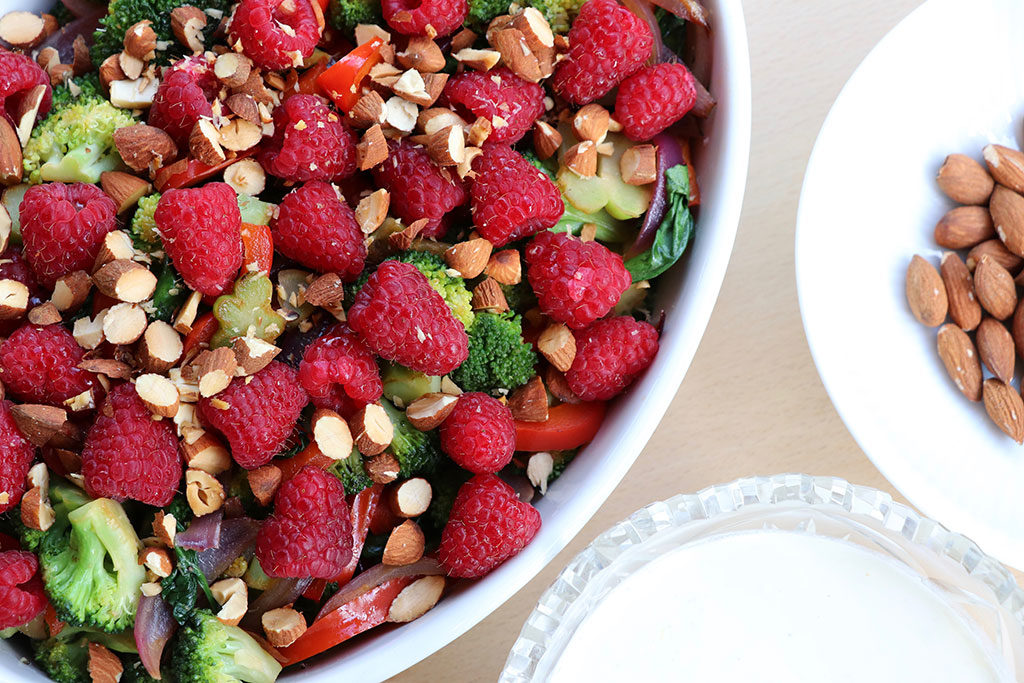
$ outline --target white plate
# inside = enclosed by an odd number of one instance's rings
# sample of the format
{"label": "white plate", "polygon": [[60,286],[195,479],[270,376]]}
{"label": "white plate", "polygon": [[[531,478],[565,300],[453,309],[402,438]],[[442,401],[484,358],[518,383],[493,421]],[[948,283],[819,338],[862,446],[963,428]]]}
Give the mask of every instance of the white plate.
{"label": "white plate", "polygon": [[882,40],[851,77],[827,117],[808,164],[799,208],[796,239],[796,271],[801,309],[809,345],[826,388],[846,426],[880,471],[923,512],[975,539],[985,551],[1016,567],[1024,567],[1024,451],[990,423],[981,405],[966,402],[948,378],[935,350],[935,330],[919,325],[909,312],[903,286],[907,263],[916,252],[937,264],[941,252],[931,236],[936,221],[954,205],[939,192],[934,177],[946,154],[960,152],[979,159],[983,145],[995,142],[1019,148],[1024,102],[1024,4],[1016,0],[932,0],[916,10]]}

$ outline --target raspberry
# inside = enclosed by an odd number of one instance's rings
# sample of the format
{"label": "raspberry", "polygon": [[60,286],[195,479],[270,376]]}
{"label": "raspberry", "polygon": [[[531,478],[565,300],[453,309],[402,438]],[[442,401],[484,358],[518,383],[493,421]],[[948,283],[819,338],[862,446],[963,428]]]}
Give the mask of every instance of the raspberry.
{"label": "raspberry", "polygon": [[355,280],[363,269],[366,256],[364,238],[350,206],[340,199],[333,187],[323,181],[312,181],[289,193],[279,205],[278,217],[273,224],[274,245],[281,253],[307,267],[322,272],[335,272],[345,281]]}
{"label": "raspberry", "polygon": [[125,383],[113,389],[100,409],[96,421],[88,431],[81,457],[86,490],[90,496],[111,498],[120,501],[131,499],[155,506],[168,505],[176,493],[182,474],[182,467],[174,423],[169,420],[155,420],[138,395],[133,384]]}
{"label": "raspberry", "polygon": [[468,338],[463,324],[456,319],[440,294],[433,289],[424,275],[413,265],[396,261],[386,261],[380,265],[357,295],[348,313],[348,322],[374,352],[384,358],[429,375],[444,375],[461,365],[468,356]]}
{"label": "raspberry", "polygon": [[274,136],[260,146],[260,160],[266,172],[288,181],[303,182],[314,180],[333,181],[349,177],[356,172],[356,137],[341,122],[339,117],[318,96],[297,94],[289,97],[274,111]]}
{"label": "raspberry", "polygon": [[274,499],[274,514],[262,525],[257,539],[255,553],[263,570],[268,576],[300,578],[308,577],[328,579],[336,577],[350,561],[352,554],[352,537],[351,516],[345,500],[343,486],[337,478],[317,467],[306,466],[290,480],[281,485]]}
{"label": "raspberry", "polygon": [[243,262],[243,249],[241,237],[241,218],[234,190],[227,183],[214,182],[198,188],[169,190],[162,194],[154,214],[154,221],[163,241],[164,246],[175,267],[189,287],[206,295],[217,296],[230,288]]}
{"label": "raspberry", "polygon": [[292,68],[301,66],[304,58],[311,55],[321,35],[321,29],[310,0],[292,0],[287,3],[276,0],[241,0],[231,19],[229,43],[233,45],[237,39],[241,41],[243,51],[257,65],[268,70]]}
{"label": "raspberry", "polygon": [[488,139],[493,142],[517,142],[544,112],[544,91],[540,85],[523,80],[503,65],[488,72],[468,71],[453,76],[446,84],[443,95],[451,106],[462,114],[471,122],[478,116],[491,120],[497,115],[508,125],[495,125]]}
{"label": "raspberry", "polygon": [[113,200],[95,185],[83,183],[68,184],[58,183],[47,183],[29,188],[21,201],[20,208],[23,254],[40,284],[51,290],[59,277],[77,270],[90,270],[98,253],[105,235],[116,228],[116,206]]}
{"label": "raspberry", "polygon": [[648,24],[613,0],[589,0],[582,7],[568,34],[570,46],[566,59],[559,63],[553,75],[553,86],[556,92],[572,104],[581,105],[591,102],[603,96],[625,78],[637,71],[652,54],[653,37]]}
{"label": "raspberry", "polygon": [[18,550],[0,551],[0,629],[22,626],[34,618],[45,608],[47,600],[44,591],[42,582],[38,575],[38,561],[34,553]]}
{"label": "raspberry", "polygon": [[514,489],[494,474],[477,474],[460,488],[452,507],[448,522],[443,530],[438,555],[439,561],[449,576],[471,578],[483,576],[520,551],[529,543],[540,529],[541,519],[537,510],[527,503],[518,500]]}
{"label": "raspberry", "polygon": [[607,400],[622,392],[642,372],[649,366],[657,352],[659,344],[657,330],[649,323],[637,321],[628,316],[620,316],[599,321],[581,331],[575,333],[577,352],[572,365],[565,375],[570,388],[583,401]]}
{"label": "raspberry", "polygon": [[440,436],[442,449],[461,467],[475,473],[495,473],[510,462],[515,448],[515,427],[511,412],[505,405],[485,393],[471,392],[460,395],[452,412],[441,425]]}
{"label": "raspberry", "polygon": [[598,242],[583,242],[568,235],[543,232],[536,236],[526,249],[524,258],[528,266],[527,276],[531,286],[538,298],[541,310],[551,318],[575,328],[582,328],[606,314],[618,301],[621,295],[631,284],[631,276],[624,266],[621,256],[609,250]]}
{"label": "raspberry", "polygon": [[373,169],[374,178],[378,185],[388,190],[391,196],[390,210],[409,224],[424,217],[429,220],[420,234],[425,238],[439,238],[446,230],[445,214],[466,202],[467,194],[461,180],[448,169],[436,166],[424,148],[404,140],[389,143],[389,156],[384,162]]}
{"label": "raspberry", "polygon": [[41,327],[25,324],[9,336],[0,346],[0,379],[9,393],[15,398],[28,403],[39,403],[60,406],[64,401],[95,387],[95,380],[92,374],[77,367],[84,357],[84,352],[67,329],[58,324]]}
{"label": "raspberry", "polygon": [[25,490],[27,473],[35,457],[36,449],[24,436],[17,426],[11,414],[12,403],[8,401],[0,401],[0,471],[0,494],[6,494],[6,500],[0,502],[0,514],[18,505]]}
{"label": "raspberry", "polygon": [[432,27],[438,36],[446,36],[461,26],[468,13],[468,0],[382,0],[381,5],[384,18],[393,29],[405,35],[421,35],[428,34],[428,26]]}
{"label": "raspberry", "polygon": [[365,404],[376,401],[382,394],[382,384],[374,355],[361,339],[344,323],[338,323],[308,346],[299,365],[299,380],[317,408],[327,408],[346,416],[355,412]]}
{"label": "raspberry", "polygon": [[267,367],[248,378],[235,378],[229,386],[214,397],[200,399],[198,406],[200,416],[206,424],[220,431],[228,441],[235,461],[244,469],[253,469],[269,462],[286,444],[304,407],[308,402],[308,396],[299,383],[297,371],[278,361],[273,361]]}
{"label": "raspberry", "polygon": [[477,176],[471,187],[471,204],[474,224],[481,235],[497,247],[534,234],[555,225],[564,213],[564,205],[560,191],[545,174],[507,145],[486,143],[482,153],[472,164]]}
{"label": "raspberry", "polygon": [[681,64],[664,63],[642,69],[625,80],[621,85],[616,96],[615,109],[616,119],[623,125],[626,135],[633,141],[647,141],[683,117],[695,105],[696,91],[693,77],[687,67]]}
{"label": "raspberry", "polygon": [[36,116],[41,119],[49,112],[52,102],[52,92],[49,76],[36,62],[24,55],[0,49],[0,115],[5,115],[10,119],[17,110],[24,96],[37,85],[45,85],[46,89]]}
{"label": "raspberry", "polygon": [[214,75],[211,62],[200,56],[182,59],[165,72],[149,111],[148,124],[166,131],[175,141],[182,145],[186,144],[191,131],[200,117],[212,117],[212,110],[210,102],[217,94],[218,83]]}

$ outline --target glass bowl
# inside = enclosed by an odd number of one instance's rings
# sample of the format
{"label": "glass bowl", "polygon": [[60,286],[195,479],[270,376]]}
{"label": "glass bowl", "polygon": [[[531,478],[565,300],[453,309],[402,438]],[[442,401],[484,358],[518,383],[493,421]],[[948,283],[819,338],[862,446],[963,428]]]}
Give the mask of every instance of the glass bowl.
{"label": "glass bowl", "polygon": [[509,683],[544,680],[582,620],[604,596],[631,574],[670,549],[724,535],[757,530],[795,531],[844,540],[882,554],[922,577],[954,605],[979,637],[989,645],[1000,666],[1024,681],[1024,594],[1007,568],[981,551],[975,543],[893,500],[889,494],[832,477],[785,474],[768,477],[746,478],[650,504],[597,537],[585,550],[575,557],[541,597],[512,648],[500,680]]}

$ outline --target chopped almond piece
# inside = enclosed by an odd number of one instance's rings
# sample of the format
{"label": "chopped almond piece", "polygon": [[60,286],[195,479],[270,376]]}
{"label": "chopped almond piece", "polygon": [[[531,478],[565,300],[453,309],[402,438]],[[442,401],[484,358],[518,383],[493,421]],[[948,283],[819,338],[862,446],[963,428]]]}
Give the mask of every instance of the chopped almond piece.
{"label": "chopped almond piece", "polygon": [[49,500],[47,489],[39,486],[34,486],[24,493],[20,505],[20,520],[28,528],[40,531],[47,531],[55,521],[55,513]]}
{"label": "chopped almond piece", "polygon": [[418,561],[423,555],[425,543],[424,534],[418,525],[412,519],[408,519],[393,529],[385,545],[382,560],[383,564],[391,566],[405,566]]}
{"label": "chopped almond piece", "polygon": [[483,272],[501,284],[508,285],[514,285],[521,282],[522,276],[520,253],[514,249],[505,249],[492,254]]}
{"label": "chopped almond piece", "polygon": [[131,344],[142,336],[147,326],[147,317],[145,312],[138,304],[130,303],[120,303],[108,309],[103,321],[103,334],[107,341],[113,344]]}
{"label": "chopped almond piece", "polygon": [[642,185],[655,182],[657,178],[657,155],[656,148],[649,144],[632,146],[622,154],[619,164],[620,172],[623,181],[632,185]]}
{"label": "chopped almond piece", "polygon": [[531,455],[528,462],[526,470],[527,477],[533,485],[539,489],[542,495],[546,495],[548,480],[553,470],[553,459],[550,453],[544,452],[538,452]]}
{"label": "chopped almond piece", "polygon": [[465,48],[471,47],[478,37],[476,33],[467,28],[463,28],[451,38],[450,47],[451,52],[454,53],[458,52]]}
{"label": "chopped almond piece", "polygon": [[203,52],[203,31],[207,23],[207,15],[196,7],[186,5],[173,9],[170,16],[172,32],[179,42],[195,54]]}
{"label": "chopped almond piece", "polygon": [[1,279],[0,284],[0,320],[16,320],[21,318],[26,314],[30,294],[27,286],[18,280],[10,279]]}
{"label": "chopped almond piece", "polygon": [[247,478],[250,487],[254,496],[259,503],[264,506],[269,505],[272,501],[282,480],[282,471],[277,466],[268,464],[250,471]]}
{"label": "chopped almond piece", "polygon": [[225,183],[229,184],[236,192],[255,196],[264,191],[266,184],[266,174],[262,166],[255,159],[248,158],[237,161],[226,168],[223,175]]}
{"label": "chopped almond piece", "polygon": [[117,683],[121,678],[123,671],[123,666],[119,658],[103,645],[93,641],[88,641],[88,667],[91,683]]}
{"label": "chopped almond piece", "polygon": [[385,123],[385,103],[379,92],[371,91],[359,98],[348,114],[349,121],[355,128],[368,128],[374,125]]}
{"label": "chopped almond piece", "polygon": [[475,49],[467,47],[452,53],[453,58],[467,67],[480,71],[488,71],[499,63],[502,57],[501,53],[495,50],[485,49]]}
{"label": "chopped almond piece", "polygon": [[436,73],[445,67],[445,58],[439,46],[432,40],[424,36],[411,36],[405,50],[396,54],[397,61],[407,69],[414,69],[421,73]]}
{"label": "chopped almond piece", "polygon": [[367,474],[374,483],[381,484],[387,484],[396,480],[400,471],[400,466],[394,455],[387,451],[364,460],[364,467]]}
{"label": "chopped almond piece", "polygon": [[280,607],[264,613],[261,619],[262,626],[269,642],[275,647],[281,648],[292,644],[306,631],[307,625],[303,615],[290,607]]}
{"label": "chopped almond piece", "polygon": [[173,514],[165,513],[161,510],[156,512],[152,525],[154,534],[160,543],[167,547],[173,547],[176,533],[176,520]]}
{"label": "chopped almond piece", "polygon": [[56,281],[50,301],[54,304],[58,311],[63,312],[77,310],[87,299],[92,286],[92,280],[84,270],[78,270],[61,277]]}
{"label": "chopped almond piece", "polygon": [[140,198],[152,192],[152,184],[132,174],[119,171],[106,171],[101,174],[100,179],[101,187],[115,202],[119,214],[127,211],[135,206]]}
{"label": "chopped almond piece", "polygon": [[190,507],[196,516],[200,516],[214,512],[222,507],[226,497],[223,485],[212,475],[202,470],[190,468],[185,472],[186,486],[186,497]]}
{"label": "chopped almond piece", "polygon": [[422,396],[408,405],[405,415],[415,429],[422,431],[429,431],[438,427],[450,414],[454,409],[458,396],[446,393],[432,392]]}
{"label": "chopped almond piece", "polygon": [[430,135],[450,126],[455,126],[464,128],[469,124],[451,109],[440,107],[434,107],[421,111],[417,119],[417,125],[425,134]]}
{"label": "chopped almond piece", "polygon": [[608,132],[610,114],[602,105],[591,103],[582,107],[575,115],[572,120],[572,131],[578,141],[590,141],[597,144],[603,141]]}
{"label": "chopped almond piece", "polygon": [[539,376],[534,376],[529,382],[511,392],[508,398],[508,406],[514,419],[531,422],[543,422],[547,420],[549,412],[547,394],[543,382]]}
{"label": "chopped almond piece", "polygon": [[202,299],[202,295],[198,292],[193,291],[183,305],[176,315],[173,324],[173,329],[186,336],[191,330],[197,316],[199,305]]}
{"label": "chopped almond piece", "polygon": [[428,219],[420,219],[415,221],[401,231],[393,233],[388,236],[389,245],[396,251],[402,251],[407,250],[411,247],[413,242],[428,222]]}
{"label": "chopped almond piece", "polygon": [[349,423],[350,431],[356,447],[364,456],[372,456],[383,452],[390,444],[394,434],[393,426],[384,408],[378,404],[372,403],[366,405],[350,418]]}
{"label": "chopped almond piece", "polygon": [[175,365],[182,355],[183,345],[180,335],[167,323],[163,321],[154,321],[147,328],[138,346],[137,361],[143,370],[153,373],[163,373]]}
{"label": "chopped almond piece", "polygon": [[205,431],[197,430],[191,432],[180,442],[180,449],[187,468],[201,470],[211,475],[217,475],[230,469],[232,462],[229,451],[217,437]]}
{"label": "chopped almond piece", "polygon": [[227,347],[220,347],[216,349],[203,351],[195,360],[200,394],[204,398],[213,396],[227,388],[235,374],[238,365],[234,351]]}
{"label": "chopped almond piece", "polygon": [[168,577],[173,570],[173,565],[169,554],[166,549],[155,547],[151,547],[143,550],[140,554],[138,562],[154,573],[157,577],[164,578]]}
{"label": "chopped almond piece", "polygon": [[380,124],[374,124],[364,134],[362,139],[357,146],[357,158],[360,170],[368,170],[384,162],[388,156],[388,146]]}
{"label": "chopped almond piece", "polygon": [[226,625],[237,626],[248,609],[248,587],[241,578],[227,578],[216,582],[210,586],[211,593],[221,606],[216,615],[217,619]]}
{"label": "chopped almond piece", "polygon": [[65,410],[53,406],[32,404],[13,404],[10,409],[11,415],[19,429],[30,442],[39,447],[45,446],[67,421],[67,414]]}
{"label": "chopped almond piece", "polygon": [[342,460],[352,455],[354,440],[348,423],[339,415],[335,412],[327,409],[317,409],[313,415],[312,422],[314,442],[323,454],[334,460]]}
{"label": "chopped almond piece", "polygon": [[135,255],[135,251],[131,236],[122,230],[116,230],[108,233],[104,236],[102,244],[93,266],[92,272],[96,273],[101,267],[110,262],[118,259],[131,260]]}
{"label": "chopped almond piece", "polygon": [[360,200],[355,210],[355,216],[361,230],[365,234],[370,234],[376,231],[383,223],[386,218],[390,204],[390,194],[386,189],[380,188]]}
{"label": "chopped almond piece", "polygon": [[553,323],[542,331],[538,339],[537,346],[542,355],[559,371],[565,372],[571,367],[576,354],[576,343],[575,338],[567,326],[561,323]]}
{"label": "chopped almond piece", "polygon": [[565,153],[564,162],[565,166],[581,177],[592,177],[596,175],[597,167],[597,150],[594,142],[589,141],[580,142],[573,146]]}
{"label": "chopped almond piece", "polygon": [[499,284],[492,278],[488,277],[473,289],[471,304],[474,310],[480,310],[498,313],[508,311],[509,308],[503,292]]}
{"label": "chopped almond piece", "polygon": [[264,340],[254,337],[242,337],[234,341],[232,348],[234,352],[237,365],[236,375],[240,371],[243,376],[253,375],[266,367],[282,351],[279,347]]}
{"label": "chopped almond piece", "polygon": [[430,136],[427,145],[427,151],[433,161],[442,166],[455,166],[465,161],[465,137],[463,129],[458,126],[449,126],[438,131]]}
{"label": "chopped almond piece", "polygon": [[387,501],[393,513],[399,517],[408,518],[418,517],[425,513],[430,504],[432,497],[432,488],[428,481],[420,476],[392,484],[387,491]]}
{"label": "chopped almond piece", "polygon": [[447,265],[457,271],[464,279],[472,279],[481,274],[487,266],[493,247],[488,240],[481,238],[475,238],[454,245],[444,252],[444,259]]}

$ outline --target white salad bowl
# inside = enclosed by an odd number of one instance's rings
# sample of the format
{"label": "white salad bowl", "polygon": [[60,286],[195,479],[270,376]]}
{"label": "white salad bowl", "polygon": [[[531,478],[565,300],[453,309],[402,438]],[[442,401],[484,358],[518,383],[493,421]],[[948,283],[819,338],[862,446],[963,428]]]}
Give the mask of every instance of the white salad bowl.
{"label": "white salad bowl", "polygon": [[[369,682],[387,679],[428,656],[470,629],[522,588],[578,533],[624,476],[656,428],[678,388],[702,338],[723,281],[737,229],[747,173],[751,124],[751,95],[748,44],[740,0],[708,0],[713,29],[710,88],[719,103],[705,125],[706,141],[695,149],[695,162],[702,198],[693,242],[684,259],[658,281],[652,307],[666,312],[659,352],[649,370],[612,406],[597,436],[536,504],[543,521],[541,531],[521,553],[479,581],[458,583],[426,616],[397,628],[381,628],[313,659],[306,667],[285,671],[280,680],[320,683],[345,680]],[[27,655],[4,641],[0,646],[0,680],[22,683],[43,683],[49,679],[21,659]],[[0,0],[0,15],[14,9],[42,10],[50,6],[50,0]]]}

